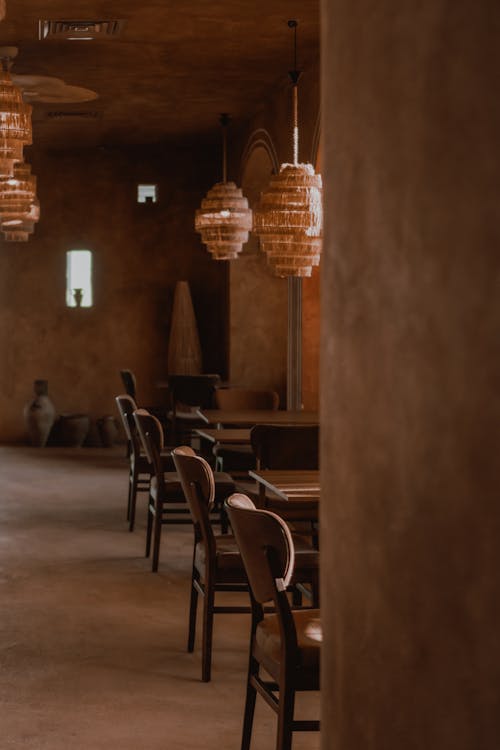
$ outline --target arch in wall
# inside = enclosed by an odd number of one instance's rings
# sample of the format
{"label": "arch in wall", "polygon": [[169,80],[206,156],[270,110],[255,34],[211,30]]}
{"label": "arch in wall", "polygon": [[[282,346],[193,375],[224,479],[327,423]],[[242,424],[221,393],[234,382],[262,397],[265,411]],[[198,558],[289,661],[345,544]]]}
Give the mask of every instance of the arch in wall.
{"label": "arch in wall", "polygon": [[254,152],[259,149],[264,150],[267,154],[272,167],[272,173],[277,173],[280,165],[276,149],[271,136],[265,128],[258,128],[251,133],[244,148],[240,162],[240,168],[239,181],[242,185],[248,170],[248,166]]}

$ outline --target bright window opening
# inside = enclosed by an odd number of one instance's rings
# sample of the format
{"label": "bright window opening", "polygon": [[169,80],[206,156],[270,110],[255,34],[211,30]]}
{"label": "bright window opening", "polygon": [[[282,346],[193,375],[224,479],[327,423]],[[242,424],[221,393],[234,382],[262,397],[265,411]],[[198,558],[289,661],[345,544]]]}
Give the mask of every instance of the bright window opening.
{"label": "bright window opening", "polygon": [[88,250],[72,250],[67,252],[66,283],[66,304],[70,307],[91,307],[93,303],[92,286],[92,253]]}
{"label": "bright window opening", "polygon": [[142,203],[151,202],[156,203],[158,195],[157,190],[157,185],[151,184],[140,184],[136,187],[138,187],[137,199],[138,203]]}

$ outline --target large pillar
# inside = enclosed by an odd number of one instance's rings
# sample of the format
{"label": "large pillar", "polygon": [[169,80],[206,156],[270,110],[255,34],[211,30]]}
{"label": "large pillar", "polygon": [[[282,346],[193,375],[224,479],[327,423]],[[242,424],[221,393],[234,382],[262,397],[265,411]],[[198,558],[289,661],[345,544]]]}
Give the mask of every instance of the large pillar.
{"label": "large pillar", "polygon": [[496,0],[376,0],[322,0],[322,89],[326,226],[322,278],[322,594],[325,637],[323,672],[323,750],[492,750],[500,746],[500,514],[498,430],[499,425],[500,237],[500,94],[500,3]]}

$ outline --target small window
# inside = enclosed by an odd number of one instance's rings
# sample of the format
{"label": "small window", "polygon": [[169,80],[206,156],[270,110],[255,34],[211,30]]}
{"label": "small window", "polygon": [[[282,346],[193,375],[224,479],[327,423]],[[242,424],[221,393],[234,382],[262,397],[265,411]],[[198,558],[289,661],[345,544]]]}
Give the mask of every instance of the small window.
{"label": "small window", "polygon": [[72,250],[67,252],[66,283],[66,304],[70,307],[91,307],[93,303],[92,286],[92,253],[88,250]]}
{"label": "small window", "polygon": [[149,202],[156,203],[158,194],[157,185],[153,184],[139,184],[137,194],[137,203],[144,203]]}

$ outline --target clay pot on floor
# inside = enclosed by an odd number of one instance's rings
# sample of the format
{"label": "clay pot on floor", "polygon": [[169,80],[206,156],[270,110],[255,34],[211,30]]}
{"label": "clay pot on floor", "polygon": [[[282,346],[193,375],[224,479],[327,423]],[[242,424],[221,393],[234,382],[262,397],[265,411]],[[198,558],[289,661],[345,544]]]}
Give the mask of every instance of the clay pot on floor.
{"label": "clay pot on floor", "polygon": [[97,425],[101,441],[103,447],[111,447],[115,444],[118,434],[118,430],[115,418],[111,415],[107,415],[97,420]]}
{"label": "clay pot on floor", "polygon": [[53,404],[48,395],[48,380],[34,380],[34,389],[35,397],[24,406],[24,419],[30,442],[33,446],[42,447],[46,445],[48,437],[55,420],[55,409]]}
{"label": "clay pot on floor", "polygon": [[88,415],[84,414],[62,414],[60,421],[60,438],[62,445],[69,447],[81,447],[88,433],[90,425],[90,420]]}

